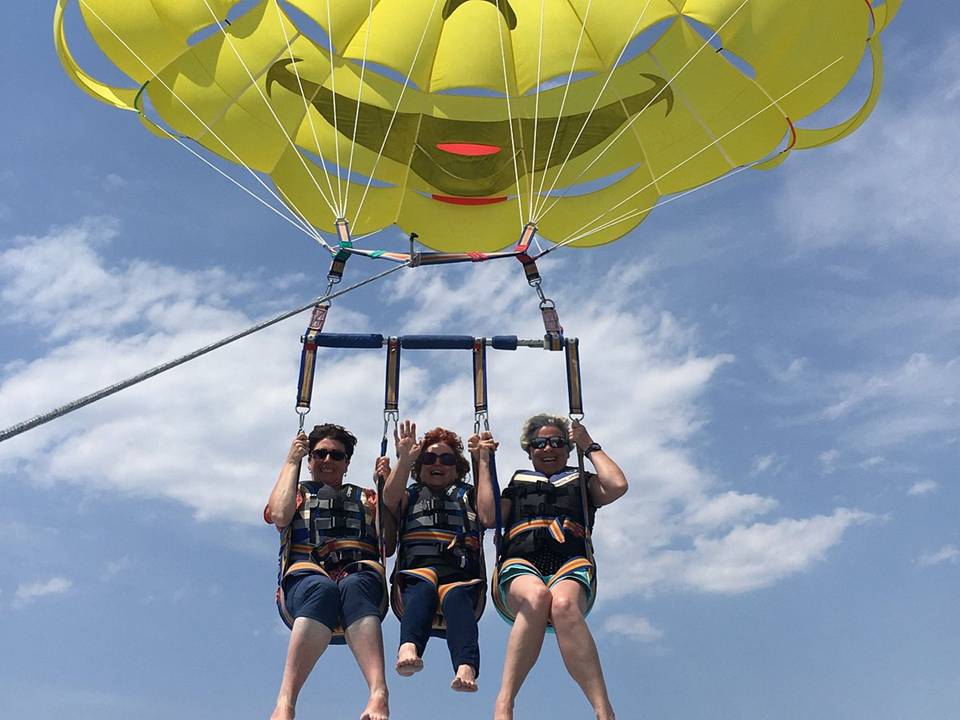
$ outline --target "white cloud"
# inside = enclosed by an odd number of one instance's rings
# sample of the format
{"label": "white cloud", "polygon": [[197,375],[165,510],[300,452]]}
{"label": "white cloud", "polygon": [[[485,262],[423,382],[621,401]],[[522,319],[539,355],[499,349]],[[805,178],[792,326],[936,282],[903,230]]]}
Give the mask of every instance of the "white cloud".
{"label": "white cloud", "polygon": [[[639,501],[633,500],[629,509],[635,511],[632,518],[619,517],[618,530],[623,533],[618,546],[604,535],[602,539],[605,596],[616,598],[636,593],[649,593],[666,589],[725,594],[735,594],[767,587],[794,574],[807,571],[823,558],[828,550],[840,542],[847,529],[875,518],[870,514],[855,510],[839,509],[830,514],[801,519],[784,518],[774,522],[739,525],[728,532],[695,535],[685,548],[657,548],[651,543],[646,543],[641,531],[639,541],[628,541],[630,527],[642,527],[647,518],[641,511]],[[665,539],[683,539],[678,533]],[[632,548],[629,553],[622,552],[623,547]]]}
{"label": "white cloud", "polygon": [[[608,289],[601,300],[578,290],[576,265],[555,260],[544,265],[564,323],[579,333],[588,429],[628,472],[631,493],[599,514],[597,544],[609,597],[663,588],[738,593],[807,569],[862,516],[846,509],[825,517],[754,522],[778,507],[774,498],[718,489],[720,482],[694,460],[692,445],[710,418],[703,399],[706,389],[732,356],[697,352],[698,332],[664,310],[638,301],[648,277],[645,264],[621,266],[598,282]],[[199,518],[227,517],[256,524],[296,425],[293,407],[304,317],[290,320],[0,445],[0,470],[17,468],[18,475],[141,497],[174,499],[193,509]],[[42,356],[7,365],[0,386],[0,424],[6,426],[234,332],[253,322],[243,308],[256,304],[257,283],[219,271],[181,272],[169,267],[137,262],[111,267],[98,251],[118,230],[110,223],[92,221],[38,238],[24,238],[0,256],[9,320],[27,321],[51,343]],[[365,316],[338,303],[328,322],[328,331],[448,332],[455,327],[480,336],[514,332],[523,337],[543,336],[534,291],[501,267],[489,266],[407,273],[382,287],[379,311],[391,321]],[[527,465],[515,439],[523,418],[541,409],[567,413],[563,354],[521,348],[517,352],[489,351],[491,427],[502,443],[498,457],[503,484],[512,468]],[[348,477],[367,483],[382,432],[383,353],[368,351],[321,351],[311,422],[332,419],[349,426],[362,440]],[[474,421],[468,352],[404,352],[401,411],[425,427],[439,424],[468,432]],[[78,259],[67,287],[45,287],[49,261],[67,250]],[[622,547],[644,548],[625,558]]]}
{"label": "white cloud", "polygon": [[960,357],[938,360],[926,354],[916,353],[898,365],[870,373],[847,373],[830,382],[839,398],[823,411],[823,418],[833,421],[844,420],[842,436],[859,450],[866,451],[895,446],[919,437],[932,436],[954,436],[960,429]]}
{"label": "white cloud", "polygon": [[54,577],[44,581],[37,581],[19,585],[15,593],[14,605],[17,607],[22,607],[40,598],[55,595],[61,595],[70,591],[73,586],[72,580],[61,577]]}
{"label": "white cloud", "polygon": [[916,482],[908,489],[908,494],[912,496],[920,496],[929,494],[934,492],[939,489],[939,485],[936,481],[928,479]]}
{"label": "white cloud", "polygon": [[602,628],[605,633],[618,638],[624,638],[645,643],[654,642],[662,638],[664,633],[652,625],[649,620],[643,617],[625,614],[614,614],[604,620]]}
{"label": "white cloud", "polygon": [[829,474],[835,471],[837,462],[840,456],[840,451],[834,448],[819,453],[818,458],[822,466],[825,473]]}
{"label": "white cloud", "polygon": [[943,546],[936,552],[921,555],[916,562],[922,566],[932,566],[947,563],[956,563],[960,558],[960,549],[951,544]]}
{"label": "white cloud", "polygon": [[[944,145],[942,139],[954,133],[960,98],[955,89],[960,81],[960,41],[950,40],[935,63],[921,67],[916,64],[928,59],[908,55],[886,69],[911,80],[900,85],[914,91],[907,97],[884,96],[868,122],[854,134],[832,147],[815,151],[821,158],[794,159],[779,206],[782,227],[802,247],[814,248],[843,243],[883,245],[900,242],[922,242],[927,247],[954,252],[958,249],[956,228],[960,223],[960,186],[955,171],[957,160],[955,149]],[[830,183],[823,182],[823,172],[830,172]]]}
{"label": "white cloud", "polygon": [[765,455],[757,456],[753,460],[749,474],[755,476],[770,473],[768,474],[777,475],[782,470],[786,462],[785,459],[781,458],[775,453]]}

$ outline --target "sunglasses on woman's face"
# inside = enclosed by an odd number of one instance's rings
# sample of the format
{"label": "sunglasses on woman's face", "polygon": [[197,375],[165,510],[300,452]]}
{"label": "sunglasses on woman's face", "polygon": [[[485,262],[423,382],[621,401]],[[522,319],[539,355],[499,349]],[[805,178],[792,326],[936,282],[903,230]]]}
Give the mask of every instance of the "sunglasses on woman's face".
{"label": "sunglasses on woman's face", "polygon": [[449,466],[456,466],[456,456],[452,453],[446,453],[438,454],[431,452],[423,452],[420,457],[422,465],[433,465],[439,460],[442,465]]}
{"label": "sunglasses on woman's face", "polygon": [[321,448],[315,450],[310,453],[310,457],[314,460],[321,461],[325,460],[328,456],[335,461],[341,461],[345,460],[347,456],[345,452],[340,450],[328,450],[325,448]]}
{"label": "sunglasses on woman's face", "polygon": [[567,446],[567,439],[560,436],[552,436],[550,437],[535,437],[530,442],[530,446],[535,449],[544,449],[548,445],[552,448],[556,448],[556,449]]}

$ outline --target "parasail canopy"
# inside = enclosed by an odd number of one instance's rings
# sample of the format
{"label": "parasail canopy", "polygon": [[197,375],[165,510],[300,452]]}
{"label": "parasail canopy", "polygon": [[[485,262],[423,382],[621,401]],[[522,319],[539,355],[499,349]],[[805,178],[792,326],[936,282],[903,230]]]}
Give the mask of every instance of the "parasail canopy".
{"label": "parasail canopy", "polygon": [[[661,197],[690,190],[744,167],[772,167],[792,149],[820,146],[845,136],[863,122],[876,103],[882,74],[879,37],[901,0],[577,0],[76,0],[84,23],[105,57],[131,79],[130,87],[113,87],[84,72],[69,50],[63,20],[69,0],[58,0],[54,40],[67,73],[94,98],[139,113],[147,127],[167,138],[187,139],[272,180],[278,195],[301,221],[330,232],[338,219],[347,219],[355,232],[371,232],[397,224],[439,251],[493,251],[511,243],[528,221],[551,241],[587,246],[616,240],[641,222]],[[872,81],[865,102],[840,124],[817,130],[799,124],[832,101],[855,76],[866,54],[872,57]]]}

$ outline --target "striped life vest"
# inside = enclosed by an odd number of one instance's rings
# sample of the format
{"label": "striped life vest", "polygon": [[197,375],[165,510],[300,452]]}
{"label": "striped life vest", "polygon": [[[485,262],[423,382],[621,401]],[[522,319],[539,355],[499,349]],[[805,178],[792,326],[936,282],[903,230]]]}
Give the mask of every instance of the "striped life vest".
{"label": "striped life vest", "polygon": [[323,484],[312,481],[300,483],[298,493],[301,501],[290,525],[284,532],[284,545],[281,549],[281,579],[286,573],[298,569],[306,569],[308,564],[323,568],[335,564],[340,565],[363,561],[379,562],[378,541],[376,535],[373,504],[368,502],[363,488],[349,484],[342,484],[335,495],[324,497],[318,495]]}
{"label": "striped life vest", "polygon": [[479,573],[479,557],[481,534],[477,516],[469,501],[473,485],[457,480],[444,490],[434,492],[427,485],[417,482],[407,488],[408,498],[407,509],[401,525],[398,553],[398,568],[403,570],[434,565],[444,565],[463,569],[473,576]]}
{"label": "striped life vest", "polygon": [[504,557],[525,557],[542,550],[548,550],[568,558],[579,555],[586,556],[585,527],[593,528],[595,508],[589,507],[589,518],[585,519],[580,485],[581,480],[578,468],[567,468],[549,478],[538,472],[527,470],[517,471],[510,480],[511,506],[510,514],[506,521]]}

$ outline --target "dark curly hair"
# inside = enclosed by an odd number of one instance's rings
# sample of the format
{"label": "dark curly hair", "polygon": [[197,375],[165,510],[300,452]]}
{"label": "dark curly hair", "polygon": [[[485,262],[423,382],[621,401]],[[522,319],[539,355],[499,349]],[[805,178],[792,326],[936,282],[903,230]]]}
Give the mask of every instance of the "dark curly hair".
{"label": "dark curly hair", "polygon": [[453,450],[456,460],[457,480],[461,480],[469,473],[470,465],[464,456],[464,446],[459,436],[455,433],[440,426],[429,431],[425,434],[421,443],[421,450],[411,472],[411,477],[415,480],[419,480],[422,464],[421,456],[430,446],[440,443],[446,444]]}
{"label": "dark curly hair", "polygon": [[335,440],[341,443],[344,447],[348,460],[351,458],[357,443],[357,438],[342,426],[337,424],[329,423],[316,425],[310,433],[308,439],[309,448],[312,451],[320,440],[327,438]]}

